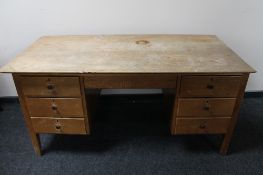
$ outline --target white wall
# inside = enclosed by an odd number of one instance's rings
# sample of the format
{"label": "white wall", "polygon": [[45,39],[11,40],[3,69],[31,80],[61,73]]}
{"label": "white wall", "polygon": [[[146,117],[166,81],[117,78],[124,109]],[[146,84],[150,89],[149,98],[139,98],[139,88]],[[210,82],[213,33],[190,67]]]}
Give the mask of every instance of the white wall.
{"label": "white wall", "polygon": [[[263,0],[0,0],[0,66],[5,64],[34,41],[41,36],[46,35],[79,34],[155,34],[159,33],[166,34],[216,34],[222,39],[247,62],[259,72],[252,75],[248,84],[247,90],[252,91],[259,90],[263,90],[263,4]],[[12,96],[16,95],[15,89],[10,75],[0,75],[0,96]]]}

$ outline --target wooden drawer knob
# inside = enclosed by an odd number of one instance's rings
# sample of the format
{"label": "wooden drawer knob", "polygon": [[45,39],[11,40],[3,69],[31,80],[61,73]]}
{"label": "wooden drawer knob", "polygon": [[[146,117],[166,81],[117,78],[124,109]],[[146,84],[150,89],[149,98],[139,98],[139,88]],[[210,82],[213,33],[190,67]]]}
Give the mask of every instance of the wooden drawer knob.
{"label": "wooden drawer knob", "polygon": [[208,106],[204,106],[204,110],[209,110],[211,108]]}
{"label": "wooden drawer knob", "polygon": [[209,102],[207,100],[206,102],[203,109],[208,111],[209,110],[210,110]]}
{"label": "wooden drawer knob", "polygon": [[52,84],[48,84],[47,87],[48,90],[53,90],[55,87],[56,86]]}
{"label": "wooden drawer knob", "polygon": [[206,128],[206,124],[204,124],[206,123],[202,124],[198,127],[200,127],[200,129],[205,129]]}
{"label": "wooden drawer knob", "polygon": [[58,120],[57,120],[55,124],[55,128],[58,130],[62,129],[61,128],[61,125]]}
{"label": "wooden drawer knob", "polygon": [[52,110],[56,111],[58,108],[55,104],[52,104],[52,108],[51,106]]}
{"label": "wooden drawer knob", "polygon": [[207,89],[214,89],[214,85],[207,85]]}

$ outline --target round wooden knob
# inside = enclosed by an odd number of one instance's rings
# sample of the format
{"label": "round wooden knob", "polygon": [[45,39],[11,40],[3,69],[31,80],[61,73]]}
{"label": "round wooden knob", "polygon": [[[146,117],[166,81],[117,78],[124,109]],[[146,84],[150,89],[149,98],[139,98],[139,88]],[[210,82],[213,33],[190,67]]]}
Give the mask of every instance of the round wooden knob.
{"label": "round wooden knob", "polygon": [[205,129],[206,127],[206,125],[205,124],[201,124],[199,127],[202,129]]}
{"label": "round wooden knob", "polygon": [[204,106],[204,110],[210,110],[209,102],[207,100]]}
{"label": "round wooden knob", "polygon": [[214,85],[207,85],[207,89],[214,89]]}
{"label": "round wooden knob", "polygon": [[52,90],[56,87],[52,84],[48,84],[47,87],[48,90]]}
{"label": "round wooden knob", "polygon": [[204,106],[204,110],[209,110],[211,108],[208,106]]}
{"label": "round wooden knob", "polygon": [[61,130],[61,125],[58,120],[57,120],[55,124],[55,128],[59,130],[60,128]]}
{"label": "round wooden knob", "polygon": [[53,109],[51,110],[57,110],[58,109],[56,105],[54,103],[51,108]]}

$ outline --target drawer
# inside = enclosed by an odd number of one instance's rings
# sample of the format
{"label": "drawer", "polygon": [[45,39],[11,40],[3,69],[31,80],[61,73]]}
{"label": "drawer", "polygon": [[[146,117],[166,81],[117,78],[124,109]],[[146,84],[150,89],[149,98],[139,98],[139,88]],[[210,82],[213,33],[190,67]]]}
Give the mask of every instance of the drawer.
{"label": "drawer", "polygon": [[78,98],[26,98],[26,103],[29,114],[32,117],[79,117],[83,117],[84,115],[83,110],[82,99]]}
{"label": "drawer", "polygon": [[181,82],[180,93],[180,97],[237,97],[241,84],[242,78],[241,76],[182,76]]}
{"label": "drawer", "polygon": [[176,88],[177,84],[177,74],[168,74],[164,73],[160,74],[148,73],[149,74],[141,73],[136,74],[128,73],[124,73],[122,74],[89,74],[85,75],[84,80],[84,84],[86,88]]}
{"label": "drawer", "polygon": [[32,125],[35,132],[40,133],[52,133],[71,134],[86,134],[85,123],[84,119],[69,119],[51,118],[41,118],[33,117],[35,118],[31,118]]}
{"label": "drawer", "polygon": [[234,98],[186,98],[182,99],[181,97],[178,102],[178,116],[183,117],[192,117],[196,116],[198,117],[202,116],[211,117],[220,117],[231,116],[234,110],[236,99]]}
{"label": "drawer", "polygon": [[213,134],[226,133],[231,120],[231,118],[230,117],[226,117],[224,118],[181,118],[177,118],[176,121],[175,133],[178,134]]}
{"label": "drawer", "polygon": [[23,76],[25,77],[21,77],[20,82],[24,95],[28,96],[47,97],[76,97],[81,96],[80,88],[79,77],[45,77]]}

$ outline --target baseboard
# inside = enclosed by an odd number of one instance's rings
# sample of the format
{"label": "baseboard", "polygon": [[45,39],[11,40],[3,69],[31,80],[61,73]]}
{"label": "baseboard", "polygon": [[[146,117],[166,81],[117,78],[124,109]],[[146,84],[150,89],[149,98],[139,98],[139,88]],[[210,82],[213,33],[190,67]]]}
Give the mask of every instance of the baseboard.
{"label": "baseboard", "polygon": [[263,97],[263,91],[253,91],[249,92],[245,92],[244,98],[252,98]]}
{"label": "baseboard", "polygon": [[[157,99],[154,97],[159,97],[163,95],[161,94],[157,94],[153,93],[155,94],[102,94],[101,97],[104,98],[110,97],[108,98],[117,97],[130,97],[142,99],[150,97],[150,98],[146,100],[149,101],[152,99],[152,96],[155,101]],[[244,98],[259,98],[263,97],[263,91],[255,91],[251,92],[245,92]],[[0,102],[4,103],[13,102],[19,102],[18,97],[16,96],[8,96],[4,97],[0,97]]]}
{"label": "baseboard", "polygon": [[4,97],[0,97],[0,104],[3,103],[8,103],[17,102],[18,104],[19,100],[17,96],[6,96]]}
{"label": "baseboard", "polygon": [[[133,97],[138,98],[155,97],[159,97],[162,96],[162,92],[161,94],[159,93],[155,93],[151,94],[103,94],[100,96],[105,97],[131,97],[135,96]],[[263,91],[247,91],[249,92],[245,92],[244,97],[245,98],[255,98],[259,97],[259,98],[263,97]]]}

